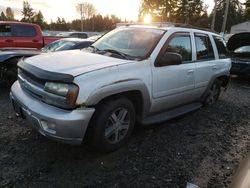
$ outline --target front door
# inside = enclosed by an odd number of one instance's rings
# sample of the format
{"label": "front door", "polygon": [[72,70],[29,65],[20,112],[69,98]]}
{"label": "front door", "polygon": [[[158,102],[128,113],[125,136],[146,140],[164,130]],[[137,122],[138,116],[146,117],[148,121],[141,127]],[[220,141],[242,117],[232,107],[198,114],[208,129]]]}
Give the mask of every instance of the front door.
{"label": "front door", "polygon": [[155,66],[153,69],[153,96],[154,100],[152,112],[157,112],[172,108],[189,102],[192,100],[192,93],[195,87],[194,80],[195,64],[192,60],[192,45],[190,33],[173,33],[169,38],[159,54],[159,55],[163,54],[167,52],[174,52],[180,54],[182,57],[182,64],[178,65],[168,65],[159,67]]}

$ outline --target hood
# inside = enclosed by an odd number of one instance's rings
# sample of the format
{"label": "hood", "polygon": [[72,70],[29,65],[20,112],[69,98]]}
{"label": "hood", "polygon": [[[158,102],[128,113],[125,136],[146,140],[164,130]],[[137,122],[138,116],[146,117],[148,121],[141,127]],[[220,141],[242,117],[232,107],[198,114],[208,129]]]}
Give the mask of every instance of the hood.
{"label": "hood", "polygon": [[238,48],[244,46],[249,46],[250,44],[250,33],[248,32],[244,32],[246,33],[241,33],[235,34],[229,38],[227,45],[228,50],[232,52]]}
{"label": "hood", "polygon": [[49,53],[44,54],[25,59],[25,63],[29,64],[41,69],[51,72],[61,73],[65,74],[69,74],[75,77],[75,76],[88,72],[95,70],[122,64],[129,63],[128,60],[124,60],[97,54],[84,51],[80,50],[73,50],[69,51],[65,51]]}
{"label": "hood", "polygon": [[41,52],[36,50],[32,51],[33,50],[20,50],[2,51],[0,49],[0,62],[3,62],[8,60],[9,59],[15,58],[28,57],[41,54]]}

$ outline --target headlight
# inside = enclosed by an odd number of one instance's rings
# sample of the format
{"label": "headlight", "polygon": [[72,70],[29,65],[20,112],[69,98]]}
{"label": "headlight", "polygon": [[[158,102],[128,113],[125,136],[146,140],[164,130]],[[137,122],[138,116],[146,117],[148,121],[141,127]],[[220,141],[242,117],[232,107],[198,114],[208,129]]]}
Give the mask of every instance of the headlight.
{"label": "headlight", "polygon": [[73,108],[75,107],[75,103],[78,95],[79,89],[77,85],[73,84],[58,83],[52,82],[46,82],[44,87],[44,91],[48,92],[48,93],[43,99],[46,103],[54,105],[59,107],[66,108],[66,109]]}
{"label": "headlight", "polygon": [[67,94],[69,90],[69,86],[68,84],[60,83],[47,82],[44,87],[44,90],[51,93],[62,96],[67,96]]}

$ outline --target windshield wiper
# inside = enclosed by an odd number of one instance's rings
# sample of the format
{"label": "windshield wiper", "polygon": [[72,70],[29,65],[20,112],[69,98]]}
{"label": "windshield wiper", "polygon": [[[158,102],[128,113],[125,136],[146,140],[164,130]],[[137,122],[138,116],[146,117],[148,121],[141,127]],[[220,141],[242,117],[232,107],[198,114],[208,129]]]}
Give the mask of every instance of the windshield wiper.
{"label": "windshield wiper", "polygon": [[92,48],[95,52],[100,51],[99,49],[92,45],[90,45],[89,48]]}
{"label": "windshield wiper", "polygon": [[118,51],[113,49],[105,49],[102,51],[113,53],[118,55],[124,58],[125,59],[129,60],[130,58],[129,59],[130,56],[129,55]]}

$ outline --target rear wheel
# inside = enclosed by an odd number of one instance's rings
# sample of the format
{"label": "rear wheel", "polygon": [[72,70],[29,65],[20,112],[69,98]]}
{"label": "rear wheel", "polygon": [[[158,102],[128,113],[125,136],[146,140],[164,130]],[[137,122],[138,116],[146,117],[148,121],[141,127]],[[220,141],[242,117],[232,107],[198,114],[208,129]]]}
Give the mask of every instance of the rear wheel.
{"label": "rear wheel", "polygon": [[117,149],[127,142],[133,130],[135,122],[135,111],[134,106],[130,100],[126,98],[117,99],[106,101],[97,106],[96,111],[93,117],[87,134],[87,138],[90,142],[91,146],[93,146],[96,150],[104,152],[109,152]]}
{"label": "rear wheel", "polygon": [[204,105],[208,105],[208,106],[212,105],[218,101],[221,91],[221,85],[219,81],[215,81],[209,89],[206,97],[204,101]]}

